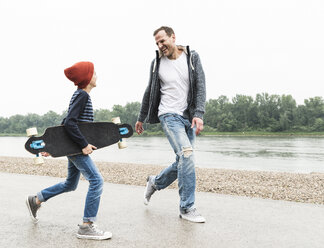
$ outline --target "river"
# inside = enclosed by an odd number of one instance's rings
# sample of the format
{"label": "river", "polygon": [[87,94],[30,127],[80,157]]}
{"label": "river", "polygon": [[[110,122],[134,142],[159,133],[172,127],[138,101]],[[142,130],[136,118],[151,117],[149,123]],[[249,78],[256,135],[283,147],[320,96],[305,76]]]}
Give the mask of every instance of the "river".
{"label": "river", "polygon": [[[267,171],[296,172],[302,173],[319,172],[324,172],[324,137],[299,137],[291,136],[279,137],[273,136],[269,137],[257,136],[214,136],[210,137],[198,137],[196,141],[195,150],[196,167],[248,170]],[[127,139],[128,148],[121,150],[115,145],[95,151],[91,156],[96,161],[119,162],[143,164],[147,164],[162,165],[166,166],[173,162],[175,156],[166,138],[164,137],[140,137],[136,136]],[[29,157],[35,156],[26,151],[23,146],[28,137],[0,137],[0,156]]]}

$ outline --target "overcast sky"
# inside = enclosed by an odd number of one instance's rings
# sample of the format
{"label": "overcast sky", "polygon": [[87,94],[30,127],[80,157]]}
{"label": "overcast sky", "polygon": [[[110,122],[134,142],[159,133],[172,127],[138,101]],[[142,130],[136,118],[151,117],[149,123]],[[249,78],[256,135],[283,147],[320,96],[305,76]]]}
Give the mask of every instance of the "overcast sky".
{"label": "overcast sky", "polygon": [[166,0],[162,1],[140,0],[109,1],[105,0],[51,0],[0,0],[0,26],[1,30],[0,51],[0,67],[2,92],[0,99],[0,116],[7,117],[17,114],[37,113],[42,115],[50,110],[60,113],[67,108],[75,87],[72,82],[65,78],[63,70],[78,61],[90,61],[94,63],[98,78],[96,87],[91,93],[94,109],[111,109],[114,104],[124,105],[128,102],[140,101],[148,82],[150,64],[155,55],[156,45],[152,34],[154,30],[163,25],[172,26],[176,34],[177,44],[188,45],[200,54],[206,76],[207,99],[214,99],[223,94],[231,98],[237,94],[254,96],[258,93],[266,92],[272,94],[291,94],[300,105],[306,98],[324,95],[324,0],[210,0],[206,1],[182,0]]}

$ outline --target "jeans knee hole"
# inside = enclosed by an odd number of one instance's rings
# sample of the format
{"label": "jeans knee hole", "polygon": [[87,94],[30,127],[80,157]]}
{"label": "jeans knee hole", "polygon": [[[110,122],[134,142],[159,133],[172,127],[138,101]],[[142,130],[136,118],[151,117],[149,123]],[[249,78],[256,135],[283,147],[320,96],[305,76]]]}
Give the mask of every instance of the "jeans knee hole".
{"label": "jeans knee hole", "polygon": [[193,152],[193,151],[192,147],[185,147],[187,148],[183,148],[183,150],[182,150],[184,158],[187,158],[191,156]]}

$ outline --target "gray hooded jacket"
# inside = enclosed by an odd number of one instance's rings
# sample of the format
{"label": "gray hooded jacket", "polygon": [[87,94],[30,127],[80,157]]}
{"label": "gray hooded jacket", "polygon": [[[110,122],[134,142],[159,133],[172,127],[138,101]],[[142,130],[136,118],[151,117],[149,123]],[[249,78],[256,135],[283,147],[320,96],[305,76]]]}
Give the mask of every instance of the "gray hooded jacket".
{"label": "gray hooded jacket", "polygon": [[[190,51],[188,47],[178,46],[178,49],[183,50],[187,57],[187,61],[189,72],[189,83],[190,81],[189,91],[187,99],[188,105],[187,109],[184,112],[184,117],[189,119],[191,122],[194,117],[198,117],[203,119],[203,115],[205,111],[206,92],[205,81],[205,76],[199,56],[195,51]],[[138,117],[138,121],[143,122],[145,121],[152,124],[160,122],[158,116],[158,109],[160,102],[161,97],[159,72],[160,60],[163,55],[156,51],[156,58],[152,61],[150,69],[150,75],[149,82],[144,94],[141,106],[141,109]]]}

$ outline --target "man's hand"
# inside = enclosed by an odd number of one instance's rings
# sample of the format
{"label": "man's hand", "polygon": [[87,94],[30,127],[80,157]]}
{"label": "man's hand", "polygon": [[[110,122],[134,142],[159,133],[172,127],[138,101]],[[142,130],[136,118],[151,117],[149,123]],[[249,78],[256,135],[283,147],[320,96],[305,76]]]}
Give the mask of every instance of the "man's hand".
{"label": "man's hand", "polygon": [[197,117],[194,117],[192,121],[192,125],[191,128],[195,128],[193,127],[196,126],[196,135],[198,135],[203,129],[203,120]]}
{"label": "man's hand", "polygon": [[85,155],[88,155],[92,153],[94,149],[95,150],[98,148],[90,144],[89,143],[87,147],[86,145],[86,147],[82,149],[82,153]]}
{"label": "man's hand", "polygon": [[135,129],[137,133],[138,135],[139,133],[139,135],[143,133],[144,129],[143,127],[143,123],[139,121],[137,121],[135,125]]}

